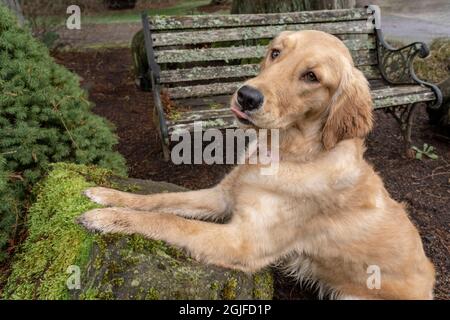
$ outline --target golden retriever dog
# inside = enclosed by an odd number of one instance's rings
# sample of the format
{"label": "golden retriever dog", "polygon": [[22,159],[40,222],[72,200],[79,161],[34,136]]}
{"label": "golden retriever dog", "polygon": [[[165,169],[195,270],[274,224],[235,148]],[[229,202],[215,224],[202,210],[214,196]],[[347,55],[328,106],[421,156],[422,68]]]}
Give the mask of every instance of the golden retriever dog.
{"label": "golden retriever dog", "polygon": [[[184,248],[196,259],[223,267],[253,272],[270,265],[283,263],[286,272],[302,280],[316,283],[322,296],[338,299],[432,299],[435,275],[434,268],[425,255],[419,233],[408,217],[404,206],[391,198],[378,175],[364,159],[364,138],[372,128],[372,101],[367,81],[361,72],[355,68],[349,51],[339,39],[326,33],[317,31],[282,32],[273,40],[263,61],[259,75],[247,81],[232,97],[231,109],[243,127],[279,129],[279,166],[276,175],[264,175],[260,174],[261,164],[245,164],[237,166],[216,186],[206,190],[147,195],[137,195],[99,187],[87,189],[86,195],[94,201],[107,207],[90,211],[81,216],[78,221],[88,229],[108,233],[139,234]],[[373,270],[379,270],[378,285],[370,285]],[[226,223],[216,223],[222,218]]]}

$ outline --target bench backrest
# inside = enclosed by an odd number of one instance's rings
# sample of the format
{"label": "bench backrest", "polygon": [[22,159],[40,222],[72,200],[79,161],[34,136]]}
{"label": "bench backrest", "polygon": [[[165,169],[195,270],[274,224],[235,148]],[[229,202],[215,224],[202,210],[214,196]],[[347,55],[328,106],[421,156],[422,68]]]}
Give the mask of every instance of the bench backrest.
{"label": "bench backrest", "polygon": [[155,16],[149,18],[147,28],[150,28],[151,43],[146,45],[151,46],[155,61],[161,70],[153,70],[159,78],[159,82],[172,100],[198,98],[231,94],[243,80],[257,74],[259,70],[259,63],[265,52],[266,46],[271,39],[284,30],[321,30],[335,35],[341,39],[351,51],[355,64],[365,75],[368,79],[382,79],[377,67],[375,28],[369,21],[371,14],[365,9],[346,9],[344,10],[333,10],[270,14],[171,16],[167,17]]}

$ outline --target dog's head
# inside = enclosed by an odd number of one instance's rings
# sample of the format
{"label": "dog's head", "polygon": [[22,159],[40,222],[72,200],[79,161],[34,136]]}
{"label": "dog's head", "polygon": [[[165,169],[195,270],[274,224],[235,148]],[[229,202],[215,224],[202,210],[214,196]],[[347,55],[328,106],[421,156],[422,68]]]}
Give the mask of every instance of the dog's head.
{"label": "dog's head", "polygon": [[361,72],[354,67],[352,58],[346,46],[337,38],[329,34],[318,31],[307,31],[291,32],[287,31],[282,33],[271,42],[266,55],[261,65],[261,71],[258,76],[249,80],[234,94],[231,104],[231,109],[243,126],[247,125],[262,128],[269,128],[287,129],[292,126],[304,127],[309,126],[315,126],[320,128],[321,140],[326,149],[333,148],[340,140],[358,137],[362,138],[369,132],[372,126],[372,101],[367,81]]}

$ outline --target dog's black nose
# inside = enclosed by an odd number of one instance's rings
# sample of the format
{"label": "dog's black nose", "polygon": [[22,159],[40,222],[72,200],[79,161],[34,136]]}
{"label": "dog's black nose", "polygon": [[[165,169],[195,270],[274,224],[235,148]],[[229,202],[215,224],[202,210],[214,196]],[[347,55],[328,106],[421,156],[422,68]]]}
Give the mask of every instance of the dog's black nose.
{"label": "dog's black nose", "polygon": [[259,108],[263,105],[264,98],[263,94],[255,88],[252,87],[247,85],[244,85],[238,90],[237,95],[237,100],[239,104],[243,109],[245,111],[251,111]]}

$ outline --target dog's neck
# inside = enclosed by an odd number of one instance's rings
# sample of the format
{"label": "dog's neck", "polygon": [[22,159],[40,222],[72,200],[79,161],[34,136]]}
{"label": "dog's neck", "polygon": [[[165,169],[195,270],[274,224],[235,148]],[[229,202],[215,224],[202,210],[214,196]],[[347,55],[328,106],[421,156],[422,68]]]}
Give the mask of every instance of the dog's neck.
{"label": "dog's neck", "polygon": [[318,122],[306,124],[295,124],[280,132],[280,159],[290,160],[304,162],[312,161],[325,151],[321,139],[321,133],[323,125]]}

